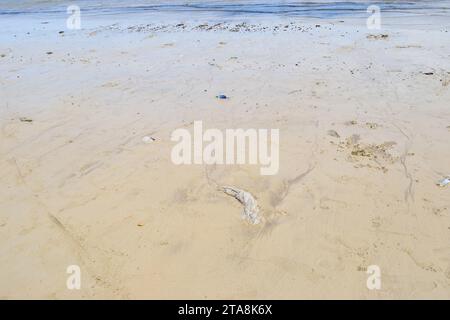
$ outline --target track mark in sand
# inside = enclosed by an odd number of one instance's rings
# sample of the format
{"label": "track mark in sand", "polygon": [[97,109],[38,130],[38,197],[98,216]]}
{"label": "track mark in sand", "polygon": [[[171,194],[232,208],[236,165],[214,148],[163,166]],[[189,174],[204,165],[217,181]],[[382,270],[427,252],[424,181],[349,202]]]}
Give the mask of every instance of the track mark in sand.
{"label": "track mark in sand", "polygon": [[433,272],[442,272],[442,270],[438,267],[436,267],[432,264],[427,264],[418,260],[416,257],[414,257],[409,249],[404,248],[400,250],[407,254],[417,267],[418,267],[426,271]]}
{"label": "track mark in sand", "polygon": [[277,219],[267,219],[264,224],[263,228],[260,229],[256,236],[258,237],[256,238],[262,238],[263,236],[267,236],[271,235],[274,230],[280,223]]}
{"label": "track mark in sand", "polygon": [[53,215],[52,214],[48,213],[48,215],[50,219],[54,224],[60,228],[65,232],[67,232],[67,231],[63,224]]}
{"label": "track mark in sand", "polygon": [[67,141],[66,141],[51,149],[46,151],[38,156],[37,155],[36,161],[40,162],[44,157],[56,151],[69,145],[74,141],[72,140],[77,138],[82,134],[78,134],[78,135],[72,138],[71,140]]}
{"label": "track mark in sand", "polygon": [[73,245],[76,249],[75,252],[81,261],[86,260],[82,257],[86,257],[89,261],[91,263],[93,263],[93,259],[92,259],[88,256],[84,247],[80,241],[75,237],[73,233],[69,231],[63,223],[54,215],[47,211],[47,214],[50,220],[63,234],[66,238],[68,238]]}
{"label": "track mark in sand", "polygon": [[99,160],[87,164],[83,166],[80,170],[81,174],[80,177],[82,177],[103,166],[103,162]]}
{"label": "track mark in sand", "polygon": [[106,288],[110,289],[115,294],[120,294],[120,289],[110,281],[103,279],[106,277],[95,271],[96,260],[98,260],[98,254],[95,259],[91,256],[83,245],[71,231],[54,215],[47,211],[47,214],[50,220],[62,233],[70,242],[75,251],[75,253],[78,257],[80,264],[86,268],[88,274],[91,275],[95,282],[101,285]]}
{"label": "track mark in sand", "polygon": [[400,162],[404,170],[405,177],[409,180],[409,182],[405,190],[404,195],[404,199],[407,203],[410,198],[413,202],[414,200],[414,195],[413,188],[414,180],[406,163],[406,157],[409,153],[410,146],[411,142],[409,135],[404,132],[399,126],[394,123],[392,123],[407,140],[403,154],[400,157]]}
{"label": "track mark in sand", "polygon": [[[30,190],[30,196],[47,214],[47,216],[51,223],[56,226],[61,233],[63,238],[67,239],[69,247],[71,247],[80,264],[95,281],[103,287],[111,290],[114,295],[122,296],[120,288],[116,285],[109,281],[104,279],[105,277],[98,272],[95,271],[98,258],[104,261],[108,257],[98,257],[98,254],[95,259],[90,256],[86,249],[73,232],[72,232],[65,226],[63,222],[50,212],[50,210],[45,203],[40,200],[37,193],[28,185],[15,158],[13,159],[19,178],[18,178],[21,183]],[[104,266],[100,266],[102,271],[104,270]],[[102,272],[103,275],[106,272]]]}
{"label": "track mark in sand", "polygon": [[413,185],[414,181],[412,176],[406,164],[406,156],[408,153],[408,148],[405,148],[405,152],[404,153],[400,158],[400,162],[404,168],[404,172],[406,177],[409,181],[408,185],[405,190],[405,193],[404,198],[407,203],[410,198],[413,202],[414,200]]}
{"label": "track mark in sand", "polygon": [[292,179],[283,182],[283,186],[281,192],[272,194],[271,203],[274,208],[280,205],[285,199],[288,195],[292,186],[298,183],[311,172],[314,170],[315,166],[310,166],[306,171]]}
{"label": "track mark in sand", "polygon": [[393,235],[405,237],[410,237],[415,240],[417,240],[417,236],[412,233],[407,233],[395,231],[381,229],[378,229],[374,230],[368,230],[371,232],[388,234]]}
{"label": "track mark in sand", "polygon": [[14,163],[18,177],[19,182],[24,185],[27,186],[26,182],[25,181],[25,177],[22,172],[17,162],[17,160],[14,156],[11,161]]}
{"label": "track mark in sand", "polygon": [[13,146],[13,147],[6,151],[4,155],[7,155],[16,150],[19,149],[28,147],[30,144],[37,143],[36,141],[40,138],[46,134],[50,133],[53,130],[62,127],[68,123],[70,121],[64,121],[66,122],[59,123],[49,127],[36,134],[35,136],[31,137],[28,138],[26,142]]}

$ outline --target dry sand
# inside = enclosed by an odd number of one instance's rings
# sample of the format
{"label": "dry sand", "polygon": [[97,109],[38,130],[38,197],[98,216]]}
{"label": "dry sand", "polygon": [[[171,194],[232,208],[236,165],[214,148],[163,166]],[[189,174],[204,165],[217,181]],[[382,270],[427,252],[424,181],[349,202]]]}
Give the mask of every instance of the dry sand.
{"label": "dry sand", "polygon": [[[186,29],[171,22],[168,27],[91,27],[59,34],[58,23],[43,24],[37,19],[32,25],[12,33],[10,21],[3,20],[0,47],[0,133],[0,298],[193,298],[197,299],[404,298],[450,298],[450,188],[436,186],[436,181],[450,173],[450,49],[448,20],[408,18],[386,22],[381,31],[367,30],[364,20],[287,20],[274,22],[262,21],[233,33],[234,22],[224,31],[186,23]],[[274,176],[260,176],[258,166],[175,166],[170,159],[172,131],[183,126],[191,130],[194,120],[202,120],[206,128],[280,128],[280,172]],[[257,199],[264,222],[252,226],[241,219],[241,204],[217,189],[212,181],[250,191]],[[82,290],[66,289],[66,267],[75,264],[82,268]],[[382,290],[368,290],[366,267],[378,264],[382,274]],[[231,98],[221,102],[214,97],[222,92]],[[142,142],[144,136],[152,136],[156,141]]]}

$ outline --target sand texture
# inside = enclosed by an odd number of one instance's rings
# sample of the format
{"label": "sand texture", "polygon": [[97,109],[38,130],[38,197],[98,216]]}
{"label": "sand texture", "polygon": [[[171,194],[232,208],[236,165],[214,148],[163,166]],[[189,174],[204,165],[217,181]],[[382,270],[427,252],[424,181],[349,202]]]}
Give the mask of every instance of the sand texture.
{"label": "sand texture", "polygon": [[[286,299],[341,298],[345,299],[450,298],[450,187],[436,184],[450,173],[450,45],[449,20],[406,18],[388,21],[379,32],[366,29],[365,20],[281,18],[275,21],[213,23],[176,21],[125,26],[108,23],[67,31],[58,20],[43,25],[40,18],[16,31],[7,19],[2,22],[0,49],[0,298],[88,299],[103,298]],[[280,130],[280,167],[277,175],[261,176],[256,165],[174,165],[170,159],[172,131],[180,127],[190,130],[195,120],[201,120],[206,128],[276,128]],[[255,225],[242,218],[243,204],[216,187],[229,186],[249,192],[257,203],[261,222]],[[82,272],[82,290],[66,289],[66,267],[79,264]],[[368,290],[366,268],[378,264],[382,273],[382,290]],[[226,94],[230,99],[216,99],[218,94]]]}

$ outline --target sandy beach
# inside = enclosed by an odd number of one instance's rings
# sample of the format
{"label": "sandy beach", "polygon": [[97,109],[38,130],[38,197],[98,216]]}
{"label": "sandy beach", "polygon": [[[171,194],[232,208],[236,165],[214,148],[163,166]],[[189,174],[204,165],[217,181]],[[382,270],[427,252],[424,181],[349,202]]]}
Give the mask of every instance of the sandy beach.
{"label": "sandy beach", "polygon": [[[395,299],[450,299],[450,186],[440,186],[436,183],[450,174],[450,16],[420,14],[383,18],[381,30],[368,30],[364,13],[361,17],[232,16],[228,18],[168,14],[150,19],[143,15],[86,16],[80,30],[67,30],[65,22],[67,15],[0,15],[0,299]],[[205,128],[279,129],[279,169],[276,175],[261,175],[259,165],[175,165],[171,160],[171,134],[180,127],[192,131],[194,121],[202,121]],[[255,226],[241,218],[242,205],[217,187],[232,186],[252,193],[258,204],[261,222]],[[380,266],[382,286],[378,291],[367,289],[367,267],[373,265]],[[81,290],[67,290],[67,266],[78,265],[81,270]],[[222,93],[227,99],[216,99]]]}

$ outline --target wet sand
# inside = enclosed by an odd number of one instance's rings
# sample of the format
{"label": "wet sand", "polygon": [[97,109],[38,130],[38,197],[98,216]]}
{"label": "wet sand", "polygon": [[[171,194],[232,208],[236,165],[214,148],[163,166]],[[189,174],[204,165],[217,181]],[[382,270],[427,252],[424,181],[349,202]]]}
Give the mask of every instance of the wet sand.
{"label": "wet sand", "polygon": [[[140,298],[249,299],[352,298],[375,299],[400,298],[450,298],[450,188],[436,186],[437,181],[450,173],[450,48],[448,19],[406,17],[387,21],[380,31],[368,30],[363,19],[311,19],[281,18],[269,21],[209,23],[189,21],[151,22],[130,27],[102,22],[103,27],[88,25],[81,30],[66,30],[62,22],[37,18],[20,25],[14,17],[2,21],[0,49],[0,137],[0,298]],[[206,128],[278,128],[280,132],[280,170],[276,176],[261,176],[257,165],[218,166],[199,165],[177,166],[171,162],[171,133],[180,126],[191,130],[195,120],[201,120]],[[254,226],[241,219],[242,205],[216,188],[215,184],[235,186],[253,193],[259,204],[263,222]],[[79,265],[82,273],[81,291],[66,289],[67,265]],[[370,264],[381,267],[382,290],[368,290],[366,269]],[[223,93],[231,98],[222,102],[214,97]],[[155,140],[143,142],[145,135]]]}

